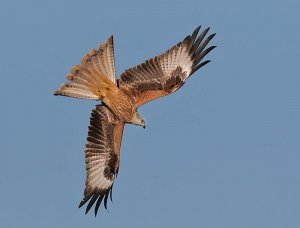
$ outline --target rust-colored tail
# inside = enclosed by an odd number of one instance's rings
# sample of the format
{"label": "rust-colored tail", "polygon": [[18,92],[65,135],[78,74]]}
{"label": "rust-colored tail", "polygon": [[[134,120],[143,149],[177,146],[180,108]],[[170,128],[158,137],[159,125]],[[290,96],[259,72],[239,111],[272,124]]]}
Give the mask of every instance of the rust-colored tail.
{"label": "rust-colored tail", "polygon": [[100,45],[98,49],[92,49],[89,54],[87,54],[81,59],[81,64],[73,67],[70,74],[65,77],[70,81],[61,85],[59,89],[54,92],[54,95],[58,95],[78,98],[87,99],[103,100],[106,96],[106,93],[116,86],[115,68],[114,61],[113,42],[113,38],[111,35],[108,40],[103,44]]}

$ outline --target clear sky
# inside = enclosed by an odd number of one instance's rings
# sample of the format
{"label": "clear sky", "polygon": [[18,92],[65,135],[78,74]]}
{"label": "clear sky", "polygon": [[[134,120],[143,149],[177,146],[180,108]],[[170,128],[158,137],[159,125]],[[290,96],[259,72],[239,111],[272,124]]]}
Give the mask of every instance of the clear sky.
{"label": "clear sky", "polygon": [[[260,228],[279,228],[300,227],[300,76],[299,72],[300,40],[300,1],[280,1],[200,0],[164,1],[159,0],[143,1],[29,1],[1,0],[0,5],[0,41],[1,113],[0,124],[1,148],[0,171],[0,227],[7,228],[28,227],[32,228],[123,227],[151,227]],[[106,40],[110,34],[114,34],[117,74],[164,51],[191,33],[199,25],[211,28],[211,33],[217,33],[211,44],[219,46],[207,57],[213,61],[196,73],[177,93],[150,103],[139,109],[148,124],[146,130],[135,126],[127,126],[124,132],[119,175],[114,186],[114,203],[109,203],[109,214],[102,207],[97,218],[91,213],[85,216],[84,210],[77,207],[83,195],[85,179],[85,168],[83,150],[87,134],[90,112],[97,102],[52,96],[53,91],[63,82],[71,67],[78,63],[83,55]]]}

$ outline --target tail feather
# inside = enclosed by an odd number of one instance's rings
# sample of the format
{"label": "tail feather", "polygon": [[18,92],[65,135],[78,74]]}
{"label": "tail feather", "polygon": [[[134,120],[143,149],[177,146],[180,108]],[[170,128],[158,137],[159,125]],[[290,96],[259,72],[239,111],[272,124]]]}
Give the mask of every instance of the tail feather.
{"label": "tail feather", "polygon": [[71,70],[70,74],[65,77],[69,80],[69,82],[62,84],[60,88],[54,92],[54,95],[58,95],[78,98],[87,99],[103,100],[107,92],[107,88],[112,87],[116,83],[115,72],[114,60],[113,43],[113,38],[111,35],[108,40],[103,44],[100,45],[98,49],[93,49],[81,59],[81,65],[75,65]]}
{"label": "tail feather", "polygon": [[88,87],[80,84],[76,84],[66,83],[67,84],[62,84],[60,88],[54,92],[54,95],[57,96],[57,95],[71,97],[85,99],[93,99],[98,100],[99,98],[98,96],[91,91],[90,91]]}

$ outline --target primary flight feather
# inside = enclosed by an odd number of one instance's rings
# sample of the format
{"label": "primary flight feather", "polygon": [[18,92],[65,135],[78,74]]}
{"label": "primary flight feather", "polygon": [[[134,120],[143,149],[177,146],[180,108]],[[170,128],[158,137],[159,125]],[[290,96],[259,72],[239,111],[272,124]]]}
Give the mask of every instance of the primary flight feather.
{"label": "primary flight feather", "polygon": [[162,54],[148,60],[141,64],[127,70],[121,74],[120,79],[116,80],[114,57],[113,37],[111,35],[105,43],[100,45],[97,49],[93,49],[83,57],[80,64],[73,67],[67,78],[69,82],[62,84],[59,89],[55,91],[54,95],[58,95],[86,99],[102,100],[102,104],[98,105],[92,110],[88,132],[87,142],[85,146],[86,176],[86,187],[84,193],[84,197],[79,206],[80,207],[87,203],[86,214],[95,203],[95,214],[96,216],[102,200],[104,203],[104,207],[107,208],[107,201],[109,196],[112,200],[112,189],[114,181],[119,169],[121,143],[124,125],[127,123],[141,126],[145,128],[145,122],[143,118],[137,111],[138,107],[150,101],[174,92],[184,84],[186,79],[203,66],[210,62],[209,60],[201,61],[215,46],[206,47],[215,34],[210,35],[206,38],[209,28],[205,29],[199,35],[200,27],[199,25],[192,34]]}

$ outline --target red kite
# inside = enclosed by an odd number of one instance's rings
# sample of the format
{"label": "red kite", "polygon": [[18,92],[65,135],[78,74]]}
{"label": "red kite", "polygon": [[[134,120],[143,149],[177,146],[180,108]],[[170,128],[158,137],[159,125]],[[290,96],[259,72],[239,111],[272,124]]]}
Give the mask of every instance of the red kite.
{"label": "red kite", "polygon": [[137,111],[138,107],[157,98],[168,95],[176,91],[184,84],[186,79],[210,61],[208,60],[202,62],[202,59],[217,46],[211,46],[205,49],[209,42],[216,34],[213,34],[204,39],[210,28],[206,28],[199,36],[200,25],[192,34],[164,53],[148,60],[141,64],[127,70],[121,74],[120,79],[116,80],[114,57],[113,37],[111,35],[105,43],[100,45],[98,49],[93,49],[83,57],[80,64],[73,67],[67,78],[69,82],[62,85],[54,94],[64,96],[87,99],[102,100],[101,104],[96,106],[92,111],[88,133],[87,142],[85,146],[86,176],[86,186],[83,199],[80,203],[79,208],[89,201],[86,210],[86,214],[95,202],[95,217],[103,199],[104,201],[104,207],[107,208],[107,201],[110,193],[110,199],[114,180],[119,170],[120,154],[120,149],[124,125],[127,123],[141,126],[145,128],[145,122],[143,118]]}

